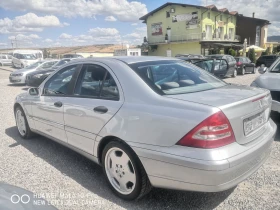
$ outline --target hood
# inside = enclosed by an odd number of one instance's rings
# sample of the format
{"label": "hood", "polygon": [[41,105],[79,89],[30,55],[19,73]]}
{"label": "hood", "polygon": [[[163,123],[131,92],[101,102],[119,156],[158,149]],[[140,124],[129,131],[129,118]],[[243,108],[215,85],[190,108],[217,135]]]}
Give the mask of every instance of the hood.
{"label": "hood", "polygon": [[203,104],[211,106],[218,107],[239,101],[252,97],[256,95],[264,93],[266,90],[263,89],[246,86],[240,85],[227,85],[222,87],[214,89],[199,92],[183,94],[173,95],[166,95],[166,97],[187,101]]}
{"label": "hood", "polygon": [[257,85],[259,87],[267,89],[274,91],[280,91],[280,73],[274,73],[266,72],[266,73],[261,75],[254,81]]}

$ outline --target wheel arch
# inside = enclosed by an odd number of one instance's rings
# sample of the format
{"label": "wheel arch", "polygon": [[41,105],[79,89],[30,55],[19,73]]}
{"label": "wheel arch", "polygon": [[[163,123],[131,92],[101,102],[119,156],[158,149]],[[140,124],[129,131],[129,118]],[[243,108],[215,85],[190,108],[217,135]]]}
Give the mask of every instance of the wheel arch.
{"label": "wheel arch", "polygon": [[107,137],[103,137],[99,142],[97,149],[97,156],[99,164],[102,165],[102,155],[103,151],[107,144],[113,141],[119,142],[127,146],[137,157],[141,163],[143,165],[140,159],[136,153],[129,144],[128,144],[123,140],[115,136],[105,136]]}

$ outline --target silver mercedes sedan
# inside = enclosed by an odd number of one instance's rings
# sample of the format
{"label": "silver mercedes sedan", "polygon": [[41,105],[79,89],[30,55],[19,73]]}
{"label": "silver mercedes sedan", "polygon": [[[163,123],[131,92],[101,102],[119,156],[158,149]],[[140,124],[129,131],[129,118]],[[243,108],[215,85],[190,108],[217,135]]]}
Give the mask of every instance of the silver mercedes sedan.
{"label": "silver mercedes sedan", "polygon": [[156,57],[126,57],[118,57],[75,60],[58,69],[37,88],[31,88],[25,93],[18,95],[15,100],[14,109],[17,127],[21,137],[25,139],[31,138],[34,133],[45,136],[78,152],[102,166],[109,185],[113,192],[123,199],[129,200],[138,199],[149,192],[152,187],[194,191],[212,192],[221,191],[232,188],[255,172],[265,161],[270,153],[276,130],[276,124],[270,119],[271,103],[271,96],[268,90],[253,87],[230,85],[196,66],[174,58]]}

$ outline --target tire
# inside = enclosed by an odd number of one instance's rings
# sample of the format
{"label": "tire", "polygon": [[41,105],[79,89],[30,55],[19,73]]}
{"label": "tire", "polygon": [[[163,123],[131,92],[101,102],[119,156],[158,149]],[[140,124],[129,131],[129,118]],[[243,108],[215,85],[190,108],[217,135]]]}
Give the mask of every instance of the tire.
{"label": "tire", "polygon": [[13,62],[12,63],[12,67],[15,68],[15,66]]}
{"label": "tire", "polygon": [[244,66],[241,71],[241,75],[244,75],[246,71]]}
{"label": "tire", "polygon": [[118,141],[110,141],[105,147],[102,153],[102,161],[103,171],[105,175],[107,182],[114,193],[119,197],[125,200],[137,200],[149,193],[152,187],[149,180],[144,168],[142,164],[136,154],[126,145]]}
{"label": "tire", "polygon": [[256,68],[254,67],[252,71],[252,74],[255,74],[256,72]]}
{"label": "tire", "polygon": [[25,65],[21,64],[21,68],[24,68],[24,66]]}
{"label": "tire", "polygon": [[19,106],[15,108],[15,113],[14,111],[16,122],[16,126],[17,124],[18,131],[20,135],[23,139],[30,139],[34,134],[30,129],[28,122],[26,118],[26,116],[22,108],[22,107]]}
{"label": "tire", "polygon": [[232,76],[234,79],[237,75],[237,70],[235,69],[232,75]]}

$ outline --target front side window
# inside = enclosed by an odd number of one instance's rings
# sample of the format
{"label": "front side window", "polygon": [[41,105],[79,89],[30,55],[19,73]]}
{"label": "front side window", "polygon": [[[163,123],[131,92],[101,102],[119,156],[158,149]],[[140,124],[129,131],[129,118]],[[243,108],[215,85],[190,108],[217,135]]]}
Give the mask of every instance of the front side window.
{"label": "front side window", "polygon": [[119,94],[117,86],[114,80],[110,74],[106,69],[101,66],[93,64],[86,64],[88,65],[84,65],[81,71],[77,84],[75,88],[74,94],[77,95],[84,97],[100,98],[109,99],[117,99],[119,98]]}
{"label": "front side window", "polygon": [[270,72],[275,73],[280,73],[280,62],[277,63],[279,64],[274,65],[271,70]]}
{"label": "front side window", "polygon": [[43,92],[44,95],[54,95],[52,96],[59,95],[65,95],[69,94],[69,86],[72,78],[76,70],[77,66],[78,65],[73,65],[66,67],[61,70],[54,75],[49,79],[45,85]]}
{"label": "front side window", "polygon": [[194,65],[185,62],[177,61],[153,61],[149,62],[145,62],[130,64],[130,66],[150,87],[157,92],[161,94],[171,95],[174,94],[182,94],[201,91],[217,88],[226,85],[223,81],[213,76],[209,73],[201,69]]}

